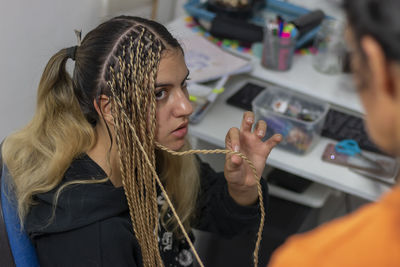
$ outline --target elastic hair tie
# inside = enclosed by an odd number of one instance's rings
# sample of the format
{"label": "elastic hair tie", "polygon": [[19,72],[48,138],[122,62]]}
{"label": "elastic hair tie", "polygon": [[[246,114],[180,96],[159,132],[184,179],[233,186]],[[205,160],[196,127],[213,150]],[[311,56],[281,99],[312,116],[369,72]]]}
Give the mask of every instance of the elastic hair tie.
{"label": "elastic hair tie", "polygon": [[68,58],[70,58],[75,61],[76,51],[79,45],[80,47],[81,43],[81,32],[83,31],[75,29],[74,31],[77,39],[77,43],[79,43],[75,46],[67,48],[67,54]]}
{"label": "elastic hair tie", "polygon": [[67,54],[68,58],[70,58],[75,61],[75,57],[76,51],[78,46],[73,46],[68,48],[67,49]]}

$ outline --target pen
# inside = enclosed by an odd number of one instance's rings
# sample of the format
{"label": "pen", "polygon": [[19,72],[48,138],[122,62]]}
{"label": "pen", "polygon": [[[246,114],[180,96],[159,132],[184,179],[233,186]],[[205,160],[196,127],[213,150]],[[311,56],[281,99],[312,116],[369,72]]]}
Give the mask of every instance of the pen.
{"label": "pen", "polygon": [[229,77],[229,75],[223,75],[219,80],[214,88],[214,90],[208,95],[207,100],[204,104],[198,107],[190,117],[189,119],[191,124],[196,124],[200,122],[205,115],[206,113],[215,101],[218,95],[220,90],[223,89],[223,88]]}
{"label": "pen", "polygon": [[284,23],[282,22],[280,22],[279,25],[279,37],[281,37],[282,36]]}

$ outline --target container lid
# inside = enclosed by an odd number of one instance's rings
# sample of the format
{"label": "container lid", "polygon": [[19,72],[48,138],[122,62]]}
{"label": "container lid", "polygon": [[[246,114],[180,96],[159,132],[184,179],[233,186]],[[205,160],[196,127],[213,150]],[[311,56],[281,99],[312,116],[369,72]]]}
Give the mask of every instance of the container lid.
{"label": "container lid", "polygon": [[272,113],[275,115],[283,117],[306,124],[309,123],[313,124],[318,122],[322,119],[324,119],[329,109],[329,104],[310,96],[306,96],[292,91],[289,89],[276,86],[269,86],[256,97],[252,102],[253,111],[258,111],[265,114],[265,116]]}

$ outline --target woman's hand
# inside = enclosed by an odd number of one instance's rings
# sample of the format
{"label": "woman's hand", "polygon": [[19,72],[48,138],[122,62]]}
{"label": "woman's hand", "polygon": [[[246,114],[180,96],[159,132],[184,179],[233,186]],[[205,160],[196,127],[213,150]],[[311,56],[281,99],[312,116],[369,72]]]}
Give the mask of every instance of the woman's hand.
{"label": "woman's hand", "polygon": [[[273,147],[274,147],[282,140],[282,136],[278,134],[273,136],[264,142],[262,140],[265,135],[267,126],[265,122],[261,120],[257,122],[254,131],[251,130],[254,122],[254,114],[249,111],[244,113],[240,130],[235,127],[230,129],[227,134],[225,139],[226,149],[238,151],[247,156],[247,157],[254,165],[257,171],[258,178],[260,178],[265,166],[266,160]],[[231,196],[238,204],[246,206],[254,204],[258,198],[257,187],[257,181],[254,176],[254,174],[248,163],[244,161],[241,157],[237,155],[227,154],[225,163],[224,172],[225,177],[228,183],[228,189]]]}

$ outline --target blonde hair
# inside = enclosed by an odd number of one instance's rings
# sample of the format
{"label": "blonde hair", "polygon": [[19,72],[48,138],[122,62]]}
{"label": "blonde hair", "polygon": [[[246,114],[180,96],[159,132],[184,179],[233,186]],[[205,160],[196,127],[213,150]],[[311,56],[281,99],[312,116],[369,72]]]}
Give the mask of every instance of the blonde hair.
{"label": "blonde hair", "polygon": [[60,183],[65,172],[74,158],[88,150],[95,142],[94,130],[83,115],[78,102],[73,93],[72,81],[65,69],[65,63],[68,58],[66,49],[63,49],[52,57],[45,68],[38,87],[36,110],[33,119],[26,127],[6,138],[2,150],[5,162],[13,178],[18,206],[18,214],[22,224],[33,202],[33,195],[50,191]]}
{"label": "blonde hair", "polygon": [[[158,149],[156,152],[157,165],[159,170],[160,170],[159,175],[164,184],[169,197],[171,198],[173,202],[180,219],[181,219],[186,230],[190,232],[190,226],[192,222],[200,185],[198,163],[194,155],[180,156],[175,156],[168,152]],[[166,229],[175,232],[177,237],[182,237],[182,234],[179,229],[179,226],[174,216],[169,217],[165,216],[169,209],[168,203],[164,202],[161,208],[161,221]],[[186,142],[185,146],[180,151],[187,151],[191,149],[189,142]]]}

